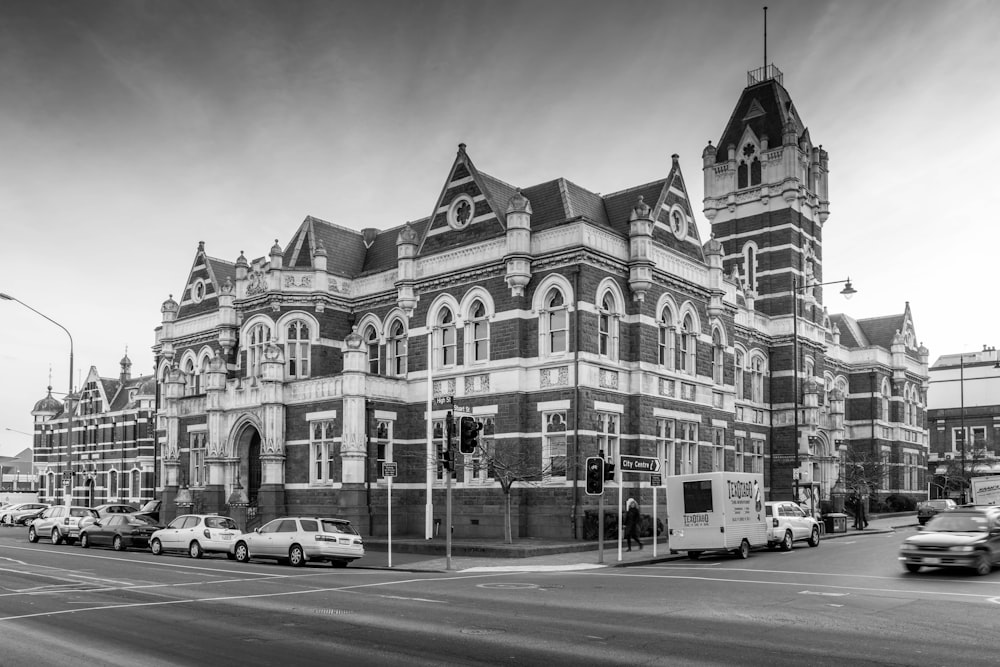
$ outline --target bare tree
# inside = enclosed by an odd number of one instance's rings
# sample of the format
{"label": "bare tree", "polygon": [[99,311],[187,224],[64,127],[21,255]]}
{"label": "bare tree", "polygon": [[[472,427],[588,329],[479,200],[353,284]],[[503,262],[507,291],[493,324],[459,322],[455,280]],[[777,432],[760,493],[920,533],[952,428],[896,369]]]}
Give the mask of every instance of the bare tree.
{"label": "bare tree", "polygon": [[860,498],[878,489],[889,487],[887,478],[888,470],[881,456],[874,453],[869,449],[861,447],[848,447],[844,473],[847,490]]}
{"label": "bare tree", "polygon": [[[534,485],[541,483],[554,472],[552,463],[542,465],[540,451],[528,452],[523,450],[519,443],[509,443],[505,446],[495,445],[485,448],[481,442],[477,450],[483,465],[487,468],[489,476],[499,483],[505,497],[505,542],[512,545],[511,500],[511,489],[515,483]],[[559,470],[559,474],[565,474],[565,470]],[[564,460],[559,466],[566,465]]]}

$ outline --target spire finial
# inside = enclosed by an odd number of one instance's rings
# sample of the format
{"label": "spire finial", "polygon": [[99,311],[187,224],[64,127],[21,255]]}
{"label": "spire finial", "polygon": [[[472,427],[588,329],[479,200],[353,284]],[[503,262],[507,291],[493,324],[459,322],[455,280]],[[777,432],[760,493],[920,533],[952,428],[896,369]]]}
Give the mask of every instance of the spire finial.
{"label": "spire finial", "polygon": [[766,74],[767,62],[767,12],[768,6],[763,6],[764,18],[764,69]]}

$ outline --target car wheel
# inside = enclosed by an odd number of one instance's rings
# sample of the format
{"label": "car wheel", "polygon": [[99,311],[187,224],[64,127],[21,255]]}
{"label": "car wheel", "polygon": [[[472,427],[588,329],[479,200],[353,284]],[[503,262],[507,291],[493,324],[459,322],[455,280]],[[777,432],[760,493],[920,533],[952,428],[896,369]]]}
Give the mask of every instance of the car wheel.
{"label": "car wheel", "polygon": [[992,570],[992,564],[987,553],[979,553],[975,562],[975,570],[977,575],[982,576],[988,575]]}
{"label": "car wheel", "polygon": [[82,533],[80,537],[80,544],[81,548],[89,548],[90,544],[89,537],[87,533]]}
{"label": "car wheel", "polygon": [[750,554],[750,545],[748,540],[744,539],[741,543],[739,548],[736,552],[736,555],[741,559],[747,559]]}
{"label": "car wheel", "polygon": [[125,551],[125,546],[122,537],[118,535],[116,535],[113,540],[112,546],[115,551]]}
{"label": "car wheel", "polygon": [[820,533],[818,527],[814,526],[807,544],[811,547],[815,547],[819,546],[820,540]]}
{"label": "car wheel", "polygon": [[203,550],[198,542],[195,540],[190,543],[189,548],[189,556],[196,559],[201,558],[203,554]]}
{"label": "car wheel", "polygon": [[245,542],[238,542],[235,548],[235,561],[242,563],[246,563],[250,561],[250,556],[248,548]]}
{"label": "car wheel", "polygon": [[51,542],[56,545],[62,545],[63,541],[61,534],[57,528],[53,528],[51,535]]}
{"label": "car wheel", "polygon": [[921,565],[913,563],[905,563],[904,568],[910,573],[918,573],[921,569]]}
{"label": "car wheel", "polygon": [[346,568],[348,565],[348,561],[344,560],[332,560],[331,563],[332,567],[337,568]]}
{"label": "car wheel", "polygon": [[301,546],[296,544],[290,548],[288,561],[291,566],[298,567],[305,565],[306,559]]}
{"label": "car wheel", "polygon": [[786,531],[784,537],[780,543],[780,547],[782,551],[791,551],[793,547],[793,537],[791,531]]}
{"label": "car wheel", "polygon": [[150,545],[150,549],[153,554],[158,556],[163,554],[162,542],[158,539],[153,539]]}
{"label": "car wheel", "polygon": [[689,559],[693,560],[697,560],[700,556],[702,552],[700,551],[688,551],[687,554]]}
{"label": "car wheel", "polygon": [[28,541],[32,543],[38,543],[38,536],[35,530],[34,526],[30,526],[28,532]]}

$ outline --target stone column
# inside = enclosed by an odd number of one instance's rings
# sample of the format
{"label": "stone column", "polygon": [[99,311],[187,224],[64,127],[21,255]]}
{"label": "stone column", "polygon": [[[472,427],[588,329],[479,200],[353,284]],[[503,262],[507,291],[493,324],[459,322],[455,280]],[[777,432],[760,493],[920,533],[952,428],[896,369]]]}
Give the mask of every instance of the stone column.
{"label": "stone column", "polygon": [[355,523],[360,533],[364,532],[368,517],[365,489],[365,468],[367,464],[367,439],[365,402],[367,387],[367,375],[366,354],[362,346],[362,339],[355,327],[345,340],[343,374],[343,410],[341,447],[342,469],[342,487],[339,496],[339,503],[341,514]]}

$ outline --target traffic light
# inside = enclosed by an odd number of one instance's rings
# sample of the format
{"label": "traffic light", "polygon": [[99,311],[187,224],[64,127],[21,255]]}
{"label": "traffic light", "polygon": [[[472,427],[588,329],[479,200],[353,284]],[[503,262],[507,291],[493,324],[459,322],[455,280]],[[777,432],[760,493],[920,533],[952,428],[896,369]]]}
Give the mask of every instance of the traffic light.
{"label": "traffic light", "polygon": [[611,460],[607,460],[609,461],[604,462],[604,469],[603,467],[605,481],[613,481],[615,478],[615,464]]}
{"label": "traffic light", "polygon": [[604,460],[599,457],[588,457],[586,460],[586,495],[600,495],[603,493],[604,473]]}
{"label": "traffic light", "polygon": [[463,454],[470,454],[474,453],[478,445],[478,433],[480,429],[480,425],[471,417],[463,416],[460,422],[460,452]]}

